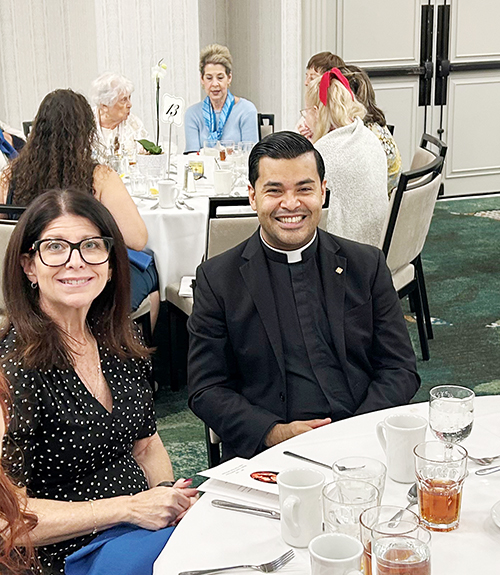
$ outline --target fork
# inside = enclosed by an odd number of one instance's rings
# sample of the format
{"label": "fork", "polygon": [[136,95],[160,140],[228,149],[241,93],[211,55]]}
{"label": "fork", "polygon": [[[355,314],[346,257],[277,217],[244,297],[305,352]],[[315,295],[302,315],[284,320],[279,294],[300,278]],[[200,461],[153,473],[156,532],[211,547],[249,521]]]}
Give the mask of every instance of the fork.
{"label": "fork", "polygon": [[478,458],[473,457],[469,455],[468,454],[468,458],[474,462],[479,465],[484,466],[491,464],[494,460],[500,459],[500,455],[490,457]]}
{"label": "fork", "polygon": [[271,573],[277,571],[294,558],[294,551],[291,549],[273,561],[257,565],[241,565],[226,567],[216,568],[201,570],[185,571],[178,574],[179,575],[201,575],[226,571],[236,569],[253,569],[265,573]]}

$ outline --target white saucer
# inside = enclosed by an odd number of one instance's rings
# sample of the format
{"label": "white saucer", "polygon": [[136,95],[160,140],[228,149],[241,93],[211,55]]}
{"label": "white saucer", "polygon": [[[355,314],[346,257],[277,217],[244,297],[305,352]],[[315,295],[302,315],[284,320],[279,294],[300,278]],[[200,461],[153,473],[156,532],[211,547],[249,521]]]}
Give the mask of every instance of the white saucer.
{"label": "white saucer", "polygon": [[491,509],[491,516],[496,526],[500,528],[500,501],[498,501]]}

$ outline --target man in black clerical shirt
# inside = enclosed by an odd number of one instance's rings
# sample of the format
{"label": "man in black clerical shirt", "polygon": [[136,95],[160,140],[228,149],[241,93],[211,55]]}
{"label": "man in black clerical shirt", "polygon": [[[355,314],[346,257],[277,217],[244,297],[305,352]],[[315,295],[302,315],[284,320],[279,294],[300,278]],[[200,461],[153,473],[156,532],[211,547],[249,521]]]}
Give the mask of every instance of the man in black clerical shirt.
{"label": "man in black clerical shirt", "polygon": [[246,241],[226,252],[205,262],[198,268],[193,312],[188,322],[190,341],[188,368],[189,404],[193,411],[222,438],[224,460],[236,456],[248,458],[268,447],[317,427],[357,414],[407,403],[417,391],[420,381],[413,352],[397,296],[382,252],[376,248],[334,236],[318,229],[326,192],[325,169],[321,156],[307,139],[293,132],[280,132],[266,137],[253,148],[249,160],[249,197],[251,206],[258,214],[260,229]]}

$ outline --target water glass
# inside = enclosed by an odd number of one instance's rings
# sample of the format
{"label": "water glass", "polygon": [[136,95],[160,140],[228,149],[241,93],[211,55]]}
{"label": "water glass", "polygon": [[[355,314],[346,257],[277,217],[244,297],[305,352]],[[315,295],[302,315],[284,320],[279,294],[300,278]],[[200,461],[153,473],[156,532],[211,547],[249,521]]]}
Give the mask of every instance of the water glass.
{"label": "water glass", "polygon": [[365,481],[354,479],[341,479],[325,485],[323,489],[323,518],[326,530],[330,532],[336,532],[343,533],[360,539],[360,526],[359,521],[361,513],[365,510],[378,504],[379,496],[379,491],[375,486]]}
{"label": "water glass", "polygon": [[467,474],[467,451],[462,446],[434,441],[419,444],[414,448],[419,510],[421,520],[427,528],[436,531],[450,531],[458,527],[459,523],[463,482]]}
{"label": "water glass", "polygon": [[390,505],[381,505],[364,510],[360,517],[360,529],[361,541],[363,545],[363,571],[364,575],[371,575],[371,564],[372,536],[373,532],[388,535],[410,535],[420,526],[420,519],[414,512],[408,509]]}
{"label": "water glass", "polygon": [[335,461],[332,467],[334,479],[360,479],[374,485],[379,490],[379,499],[378,503],[380,504],[384,492],[387,469],[385,465],[380,461],[376,459],[362,456],[353,456],[351,457],[345,457]]}
{"label": "water glass", "polygon": [[474,392],[468,388],[457,386],[448,385],[444,386],[438,386],[430,390],[429,413],[429,425],[435,437],[443,441],[455,443],[459,443],[465,439],[470,435],[472,429],[473,421]]}
{"label": "water glass", "polygon": [[[372,575],[431,575],[430,533],[421,527],[417,527],[410,535],[387,535],[382,532],[373,532],[372,539],[373,544],[372,561]],[[380,526],[385,530],[387,524]]]}

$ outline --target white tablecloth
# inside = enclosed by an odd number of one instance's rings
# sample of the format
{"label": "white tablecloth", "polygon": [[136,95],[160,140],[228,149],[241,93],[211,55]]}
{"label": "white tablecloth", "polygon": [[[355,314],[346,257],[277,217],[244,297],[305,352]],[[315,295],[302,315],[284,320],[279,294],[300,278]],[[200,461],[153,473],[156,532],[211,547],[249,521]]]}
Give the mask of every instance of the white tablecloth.
{"label": "white tablecloth", "polygon": [[[260,563],[274,559],[289,548],[281,539],[279,521],[215,508],[210,505],[212,496],[207,492],[181,522],[155,563],[153,575],[177,575],[179,571],[245,563]],[[479,466],[469,461],[470,473],[465,482],[459,528],[452,532],[431,534],[432,575],[464,575],[500,572],[500,529],[493,522],[490,516],[491,507],[500,499],[500,473],[479,477],[473,473]],[[413,413],[427,416],[427,403],[400,407],[351,418],[307,433],[276,446],[252,459],[258,460],[262,468],[280,471],[287,468],[303,467],[322,468],[282,455],[285,449],[328,463],[346,455],[367,455],[386,461],[375,434],[375,424],[391,413]],[[473,456],[500,455],[500,396],[489,396],[476,399],[474,427],[471,436],[463,444]],[[405,506],[409,485],[398,484],[388,478],[382,503]],[[285,574],[310,574],[307,550],[296,550],[296,558],[279,572]],[[324,469],[326,480],[330,482],[334,478]],[[429,430],[427,439],[433,439]]]}
{"label": "white tablecloth", "polygon": [[186,202],[196,209],[192,210],[174,208],[168,209],[158,208],[151,211],[151,207],[155,202],[148,200],[141,200],[138,205],[139,212],[146,225],[149,235],[147,246],[155,253],[155,261],[159,276],[160,296],[162,300],[166,300],[166,288],[168,284],[179,284],[182,276],[189,275],[194,275],[197,267],[201,262],[205,251],[207,220],[208,216],[208,197],[186,199]]}

